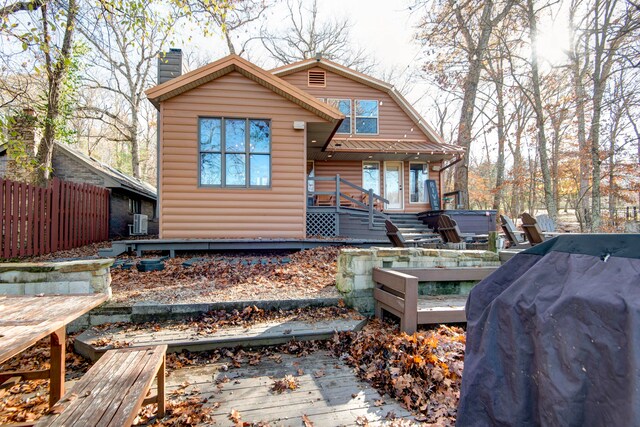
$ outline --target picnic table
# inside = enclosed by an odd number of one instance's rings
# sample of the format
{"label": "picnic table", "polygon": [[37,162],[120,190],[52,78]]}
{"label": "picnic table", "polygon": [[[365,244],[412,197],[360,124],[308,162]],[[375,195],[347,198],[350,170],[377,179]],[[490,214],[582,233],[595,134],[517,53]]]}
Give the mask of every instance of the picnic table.
{"label": "picnic table", "polygon": [[0,384],[12,378],[17,377],[23,380],[50,379],[50,406],[52,406],[64,395],[66,325],[107,300],[107,294],[76,294],[74,295],[44,295],[0,296],[0,364],[27,349],[41,339],[47,336],[51,337],[50,347],[51,351],[50,369],[36,371],[18,372],[0,372]]}

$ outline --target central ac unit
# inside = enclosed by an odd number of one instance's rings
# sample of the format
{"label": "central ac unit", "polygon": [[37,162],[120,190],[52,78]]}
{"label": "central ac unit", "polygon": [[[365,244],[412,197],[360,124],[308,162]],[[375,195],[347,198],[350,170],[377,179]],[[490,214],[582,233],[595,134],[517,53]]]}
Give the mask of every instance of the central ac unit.
{"label": "central ac unit", "polygon": [[148,233],[148,216],[143,214],[134,214],[134,219],[132,235],[144,235]]}

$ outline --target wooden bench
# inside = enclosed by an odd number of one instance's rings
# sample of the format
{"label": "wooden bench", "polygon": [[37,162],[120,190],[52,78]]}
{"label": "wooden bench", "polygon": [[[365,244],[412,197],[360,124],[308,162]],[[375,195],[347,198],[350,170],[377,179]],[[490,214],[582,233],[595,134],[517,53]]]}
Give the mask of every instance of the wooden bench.
{"label": "wooden bench", "polygon": [[[131,426],[141,407],[147,404],[158,403],[158,418],[165,416],[165,364],[166,344],[146,347],[120,349],[107,351],[100,359],[53,408],[51,412],[37,421],[36,426],[111,426],[116,427]],[[158,395],[146,398],[146,396],[157,374]]]}
{"label": "wooden bench", "polygon": [[373,268],[373,279],[376,284],[374,291],[376,317],[382,318],[384,310],[400,318],[400,329],[410,334],[416,332],[418,324],[432,324],[466,322],[465,307],[467,296],[463,295],[438,296],[418,298],[418,282],[451,282],[480,281],[495,271],[499,267],[467,267],[445,268],[405,268],[389,269]]}

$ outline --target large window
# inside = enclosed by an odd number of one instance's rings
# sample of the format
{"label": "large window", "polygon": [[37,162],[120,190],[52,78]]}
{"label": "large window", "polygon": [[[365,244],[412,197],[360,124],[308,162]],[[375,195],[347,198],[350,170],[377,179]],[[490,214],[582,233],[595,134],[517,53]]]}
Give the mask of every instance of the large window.
{"label": "large window", "polygon": [[378,134],[378,101],[374,100],[355,100],[355,128],[356,134]]}
{"label": "large window", "polygon": [[271,144],[270,121],[261,119],[209,118],[199,118],[200,182],[204,186],[243,187],[269,187],[271,172]]}
{"label": "large window", "polygon": [[367,190],[373,190],[374,193],[379,194],[380,192],[380,162],[366,161],[363,164],[363,183],[362,187]]}
{"label": "large window", "polygon": [[427,203],[427,194],[425,190],[425,182],[428,178],[428,165],[424,163],[410,163],[410,203]]}
{"label": "large window", "polygon": [[328,104],[336,108],[345,115],[345,118],[338,129],[336,133],[341,134],[347,134],[351,133],[351,116],[352,118],[351,109],[351,99],[334,99],[328,98],[326,101]]}

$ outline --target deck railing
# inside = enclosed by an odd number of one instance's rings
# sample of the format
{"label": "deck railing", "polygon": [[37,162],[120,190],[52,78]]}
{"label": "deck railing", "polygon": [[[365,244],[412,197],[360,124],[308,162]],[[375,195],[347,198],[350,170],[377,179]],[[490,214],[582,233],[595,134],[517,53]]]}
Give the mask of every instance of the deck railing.
{"label": "deck railing", "polygon": [[[335,191],[308,191],[308,197],[315,199],[315,196],[333,196],[335,199],[335,206],[336,212],[340,212],[343,199],[351,204],[351,205],[368,211],[369,217],[369,227],[372,228],[374,223],[374,218],[377,216],[383,219],[388,219],[388,216],[375,207],[377,203],[389,203],[389,201],[381,196],[375,193],[370,189],[366,189],[340,177],[337,173],[335,177],[308,177],[307,180],[316,182],[320,181],[327,182],[335,182]],[[358,200],[347,194],[342,191],[346,187],[360,193],[366,195],[366,201]]]}

